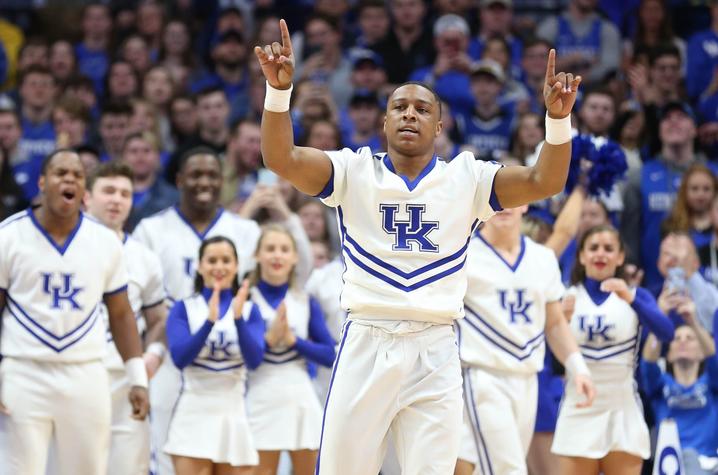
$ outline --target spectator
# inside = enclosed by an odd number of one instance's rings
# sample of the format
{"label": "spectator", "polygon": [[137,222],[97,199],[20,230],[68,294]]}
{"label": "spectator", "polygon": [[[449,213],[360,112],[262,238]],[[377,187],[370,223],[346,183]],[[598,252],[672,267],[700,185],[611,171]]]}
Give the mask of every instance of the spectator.
{"label": "spectator", "polygon": [[[29,202],[25,199],[22,188],[18,185],[14,178],[7,150],[2,146],[1,135],[0,137],[0,222],[12,215],[26,208]],[[0,134],[2,131],[2,118],[3,114],[0,111]]]}
{"label": "spectator", "polygon": [[48,68],[48,42],[42,37],[31,37],[26,40],[20,49],[18,57],[18,73],[22,73],[31,66],[39,66],[44,68]]}
{"label": "spectator", "polygon": [[187,86],[189,75],[197,68],[197,61],[191,47],[192,45],[192,38],[191,33],[186,23],[177,19],[169,21],[164,30],[162,38],[162,46],[160,52],[159,59],[160,65],[164,66],[169,72],[173,82],[176,85],[182,90]]}
{"label": "spectator", "polygon": [[117,101],[128,101],[139,94],[140,90],[140,84],[138,74],[130,63],[123,60],[119,60],[113,62],[109,67],[105,90],[107,94],[105,102]]}
{"label": "spectator", "polygon": [[504,73],[506,80],[499,100],[500,104],[514,107],[518,110],[525,111],[529,109],[530,93],[518,80],[514,78],[514,72],[512,71],[510,46],[506,39],[500,36],[493,36],[486,40],[483,50],[483,59],[489,59],[498,63],[501,67]]}
{"label": "spectator", "polygon": [[223,88],[213,87],[200,91],[196,96],[197,133],[185,141],[184,145],[176,150],[166,168],[165,177],[170,184],[174,184],[177,171],[178,161],[184,152],[200,146],[208,147],[220,155],[225,152],[230,133],[228,123],[230,111],[228,100]]}
{"label": "spectator", "polygon": [[475,148],[478,155],[484,159],[496,160],[510,150],[510,139],[514,126],[514,111],[508,107],[501,107],[497,101],[505,78],[504,74],[499,65],[491,60],[483,60],[476,64],[471,76],[471,91],[473,98],[474,110],[467,114],[456,114],[457,128],[462,138],[462,142]]}
{"label": "spectator", "polygon": [[660,287],[662,280],[655,265],[658,256],[661,224],[672,207],[684,172],[693,162],[702,162],[703,158],[694,150],[694,142],[696,135],[696,126],[693,113],[689,106],[683,103],[669,103],[662,110],[659,129],[659,134],[662,144],[661,151],[655,158],[644,163],[640,171],[629,176],[623,196],[624,208],[623,215],[631,218],[623,220],[621,226],[622,236],[627,242],[629,259],[641,266],[645,272],[645,285],[650,288]]}
{"label": "spectator", "polygon": [[712,203],[718,192],[718,180],[710,169],[702,164],[694,164],[687,169],[683,176],[673,208],[663,224],[664,231],[689,233],[696,248],[701,248],[709,243],[713,233],[710,212]]}
{"label": "spectator", "polygon": [[468,52],[475,61],[484,58],[484,49],[488,40],[495,37],[503,38],[510,50],[505,68],[507,73],[516,78],[520,77],[520,66],[522,55],[522,41],[511,33],[513,14],[513,0],[480,0],[480,29],[477,36],[471,39]]}
{"label": "spectator", "polygon": [[169,108],[171,130],[174,142],[178,148],[184,147],[190,138],[196,135],[197,131],[197,113],[195,107],[195,102],[192,97],[185,95],[179,95],[172,98]]}
{"label": "spectator", "polygon": [[327,212],[328,208],[319,201],[313,199],[307,201],[299,207],[298,214],[308,238],[312,242],[321,242],[328,243],[330,239],[329,226],[327,216]]}
{"label": "spectator", "polygon": [[[387,36],[390,26],[390,19],[385,0],[361,0],[357,6],[356,10],[357,16],[358,30],[355,41],[355,45],[362,48],[372,48],[381,42]],[[270,44],[261,42],[258,44]],[[275,20],[274,25],[278,24]]]}
{"label": "spectator", "polygon": [[601,18],[596,11],[597,0],[570,0],[567,11],[556,17],[549,17],[538,26],[537,34],[556,46],[557,52],[557,70],[569,71],[582,76],[585,82],[590,83],[600,82],[611,71],[618,69],[620,61],[621,46],[619,33],[616,27],[608,21]]}
{"label": "spectator", "polygon": [[625,154],[628,167],[627,173],[629,176],[633,174],[640,173],[643,157],[646,152],[646,139],[647,135],[644,112],[639,108],[632,108],[619,113],[614,123],[611,133],[611,139],[618,143]]}
{"label": "spectator", "polygon": [[67,83],[70,78],[76,74],[77,62],[72,44],[66,40],[58,40],[52,43],[49,52],[48,66],[56,81],[63,87]]}
{"label": "spectator", "polygon": [[351,51],[350,56],[352,62],[351,83],[355,91],[358,89],[369,91],[378,94],[383,100],[386,96],[387,77],[384,68],[383,61],[380,56],[371,50],[356,48]]}
{"label": "spectator", "polygon": [[596,88],[585,92],[578,115],[581,125],[581,132],[598,137],[607,137],[615,119],[616,113],[616,108],[611,94],[606,89]]}
{"label": "spectator", "polygon": [[262,159],[260,149],[260,124],[251,120],[243,120],[234,125],[228,142],[223,175],[223,182],[221,196],[222,205],[231,210],[237,212],[252,192],[257,184],[258,178],[258,171],[262,164]]}
{"label": "spectator", "polygon": [[174,151],[174,145],[172,139],[168,114],[170,102],[174,94],[174,87],[170,73],[168,69],[162,66],[152,66],[143,78],[143,96],[153,107],[159,130],[159,135],[164,150]]}
{"label": "spectator", "polygon": [[690,38],[687,48],[686,86],[689,97],[694,100],[699,99],[711,82],[711,78],[715,75],[718,67],[718,3],[712,2],[710,7],[711,17],[711,27],[707,30],[696,33]]}
{"label": "spectator", "polygon": [[295,87],[295,91],[294,102],[291,114],[295,136],[300,137],[304,135],[307,127],[313,122],[317,120],[327,120],[333,122],[338,122],[338,114],[337,107],[326,84],[319,84],[309,80],[305,80],[298,83]]}
{"label": "spectator", "polygon": [[324,147],[320,150],[339,150],[343,148],[341,137],[341,131],[335,122],[321,119],[310,123],[306,130],[304,137],[300,142],[305,146],[315,148]]}
{"label": "spectator", "polygon": [[311,244],[313,256],[314,258],[313,263],[313,269],[319,269],[323,267],[327,264],[332,260],[332,255],[330,251],[329,247],[327,243],[323,241],[312,241]]}
{"label": "spectator", "polygon": [[97,96],[102,97],[104,93],[105,78],[109,68],[110,57],[108,53],[112,31],[112,21],[109,6],[98,3],[94,3],[85,6],[82,13],[82,30],[83,38],[81,42],[75,45],[75,52],[78,62],[79,72],[93,80]]}
{"label": "spectator", "polygon": [[[689,234],[674,232],[668,234],[661,242],[657,265],[660,275],[666,279],[673,268],[679,268],[682,275],[678,285],[687,296],[691,298],[696,307],[696,314],[699,321],[704,328],[711,328],[713,317],[718,307],[718,290],[703,278],[699,271],[700,263],[696,249]],[[677,286],[673,280],[668,280],[663,284],[649,289],[656,295],[671,291],[671,286]],[[671,315],[674,320],[678,320],[675,315]]]}
{"label": "spectator", "polygon": [[139,34],[131,34],[124,39],[119,49],[120,53],[120,58],[130,64],[139,77],[143,77],[151,65],[150,49],[147,40]]}
{"label": "spectator", "polygon": [[160,152],[156,136],[149,132],[134,132],[126,137],[122,151],[122,160],[129,165],[133,173],[133,192],[132,209],[126,223],[127,232],[131,232],[141,219],[152,215],[178,202],[178,191],[160,178]]}
{"label": "spectator", "polygon": [[130,129],[132,115],[133,113],[132,108],[128,103],[122,102],[110,102],[103,107],[99,123],[99,133],[101,141],[101,161],[103,162],[114,159],[120,159],[123,146]]}
{"label": "spectator", "polygon": [[544,108],[543,88],[545,81],[545,65],[549,50],[553,47],[551,43],[539,37],[532,37],[525,41],[521,63],[523,77],[522,78],[524,84],[529,92],[529,108],[532,112],[543,114]]}
{"label": "spectator", "polygon": [[472,99],[469,84],[469,77],[474,63],[467,53],[470,35],[468,23],[463,18],[453,14],[448,14],[439,18],[434,24],[433,30],[434,38],[434,46],[437,54],[433,66],[422,67],[412,72],[409,80],[423,82],[429,85],[434,89],[441,99],[447,102],[455,114],[466,114],[471,112]]}
{"label": "spectator", "polygon": [[65,96],[76,98],[83,102],[90,111],[92,117],[95,119],[99,117],[99,108],[98,99],[94,89],[94,85],[91,79],[85,76],[78,75],[71,77],[65,85],[64,92]]}
{"label": "spectator", "polygon": [[86,105],[80,100],[71,96],[63,96],[57,102],[53,110],[52,117],[53,125],[57,139],[57,148],[73,148],[87,143],[91,119],[90,112]]}
{"label": "spectator", "polygon": [[701,475],[710,473],[699,468],[698,455],[715,459],[718,446],[714,432],[718,424],[718,360],[713,339],[697,320],[695,306],[689,297],[674,294],[659,300],[659,306],[676,310],[687,323],[677,327],[666,356],[666,371],[662,370],[658,363],[662,347],[650,333],[643,350],[643,358],[640,364],[641,385],[649,399],[656,417],[656,425],[669,418],[676,422],[687,475]]}
{"label": "spectator", "polygon": [[79,156],[88,175],[100,164],[100,154],[95,148],[90,145],[80,145],[82,146],[75,147],[74,150]]}
{"label": "spectator", "polygon": [[376,93],[365,91],[357,90],[352,97],[350,101],[347,114],[348,120],[343,132],[342,143],[354,151],[362,147],[369,147],[373,153],[381,151],[381,139],[379,135],[378,130],[383,111]]}
{"label": "spectator", "polygon": [[385,39],[379,42],[373,49],[382,56],[386,69],[389,84],[399,84],[407,80],[412,71],[429,66],[434,63],[434,51],[431,30],[425,27],[427,9],[424,0],[388,0],[392,21],[392,25]]}
{"label": "spectator", "polygon": [[247,58],[247,48],[242,33],[236,30],[229,30],[220,34],[211,51],[211,57],[214,67],[214,71],[207,71],[190,84],[190,89],[194,94],[209,88],[219,88],[224,92],[231,107],[230,119],[234,120],[246,114],[247,110],[249,82],[249,73],[246,62]]}
{"label": "spectator", "polygon": [[533,113],[527,113],[519,116],[511,141],[511,155],[517,159],[521,165],[524,165],[528,156],[534,153],[538,145],[544,140],[545,134],[543,117]]}
{"label": "spectator", "polygon": [[652,50],[662,45],[674,45],[680,52],[682,63],[685,59],[686,51],[686,43],[681,39],[674,35],[669,11],[665,0],[641,0],[637,13],[637,26],[632,39],[626,42],[625,49],[625,55],[635,61],[640,58],[649,56]]}
{"label": "spectator", "polygon": [[348,58],[344,57],[341,47],[341,31],[337,22],[330,17],[324,15],[316,14],[307,20],[304,31],[306,42],[302,50],[304,57],[302,61],[297,63],[297,72],[296,77],[327,85],[335,103],[341,107],[346,106],[351,95],[350,76],[352,66]]}
{"label": "spectator", "polygon": [[51,119],[56,89],[56,85],[53,77],[47,68],[35,65],[29,67],[22,73],[19,84],[19,91],[22,104],[20,111],[22,135],[19,145],[30,165],[28,181],[20,184],[30,193],[26,196],[30,199],[34,198],[38,191],[36,183],[39,177],[39,165],[45,157],[55,149],[56,138]]}
{"label": "spectator", "polygon": [[138,33],[145,39],[149,48],[150,56],[154,61],[158,58],[162,40],[163,29],[165,21],[165,14],[163,6],[155,0],[143,0],[139,2],[136,11],[136,25]]}

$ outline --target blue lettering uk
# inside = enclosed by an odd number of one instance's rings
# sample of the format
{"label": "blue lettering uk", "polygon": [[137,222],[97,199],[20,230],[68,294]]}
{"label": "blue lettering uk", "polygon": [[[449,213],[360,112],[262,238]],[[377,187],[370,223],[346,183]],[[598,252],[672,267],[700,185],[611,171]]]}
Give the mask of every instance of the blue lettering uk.
{"label": "blue lettering uk", "polygon": [[418,245],[419,252],[439,252],[439,247],[431,241],[428,235],[435,229],[439,227],[439,221],[423,221],[423,215],[425,211],[426,205],[422,204],[405,204],[405,210],[408,215],[408,220],[399,220],[396,216],[399,209],[399,204],[380,204],[380,211],[382,214],[382,225],[385,232],[394,236],[395,242],[392,247],[392,250],[399,251],[410,251],[414,250],[414,244]]}
{"label": "blue lettering uk", "polygon": [[510,321],[513,324],[517,323],[517,318],[519,317],[523,318],[522,323],[531,323],[531,320],[527,314],[528,309],[530,308],[533,302],[525,299],[525,289],[515,289],[516,298],[512,301],[509,301],[509,290],[504,290],[498,289],[500,304],[503,309],[508,310]]}
{"label": "blue lettering uk", "polygon": [[51,303],[50,307],[53,309],[63,309],[62,303],[65,302],[69,305],[69,310],[82,310],[82,306],[76,301],[77,295],[84,289],[81,287],[77,287],[73,285],[73,274],[69,274],[61,273],[59,279],[60,285],[53,285],[55,280],[52,273],[42,273],[43,291],[51,297]]}
{"label": "blue lettering uk", "polygon": [[582,314],[579,318],[579,328],[587,334],[587,339],[589,342],[598,341],[599,336],[605,342],[613,341],[613,338],[607,333],[611,330],[616,326],[613,324],[607,324],[605,321],[605,315],[597,315],[593,317],[593,322],[588,324],[589,317]]}

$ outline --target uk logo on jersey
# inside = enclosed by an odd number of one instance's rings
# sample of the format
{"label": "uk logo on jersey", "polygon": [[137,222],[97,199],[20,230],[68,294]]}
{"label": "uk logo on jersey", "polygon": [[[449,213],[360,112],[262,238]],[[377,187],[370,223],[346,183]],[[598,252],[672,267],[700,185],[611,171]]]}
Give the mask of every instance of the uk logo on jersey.
{"label": "uk logo on jersey", "polygon": [[50,307],[53,309],[63,309],[63,302],[67,304],[67,310],[82,310],[82,307],[76,299],[78,295],[84,288],[73,285],[73,274],[69,274],[61,273],[56,279],[52,273],[42,273],[42,278],[43,292],[47,294],[51,297],[51,303]]}
{"label": "uk logo on jersey", "polygon": [[216,361],[226,360],[233,356],[232,347],[235,343],[226,339],[226,335],[224,331],[219,331],[216,339],[210,339],[207,343],[210,353],[210,359]]}
{"label": "uk logo on jersey", "polygon": [[590,342],[598,341],[599,338],[603,338],[603,342],[610,342],[615,339],[607,333],[614,328],[615,324],[607,324],[605,321],[605,315],[593,315],[592,322],[588,323],[591,317],[582,315],[578,317],[579,319],[579,328],[587,334],[587,340]]}
{"label": "uk logo on jersey", "polygon": [[382,217],[382,226],[385,232],[394,236],[395,242],[392,247],[392,250],[399,251],[414,251],[414,244],[418,245],[418,252],[439,252],[439,247],[430,240],[429,235],[433,230],[439,227],[439,221],[424,221],[423,217],[426,207],[424,204],[405,204],[405,210],[409,217],[409,220],[399,220],[396,216],[400,208],[400,204],[380,204],[380,210]]}
{"label": "uk logo on jersey", "polygon": [[[510,323],[514,324],[519,323],[523,323],[527,324],[532,322],[527,313],[527,312],[533,303],[525,298],[526,289],[515,289],[515,298],[510,301],[509,290],[505,290],[499,289],[498,292],[501,307],[509,313]],[[520,322],[516,322],[520,318]]]}

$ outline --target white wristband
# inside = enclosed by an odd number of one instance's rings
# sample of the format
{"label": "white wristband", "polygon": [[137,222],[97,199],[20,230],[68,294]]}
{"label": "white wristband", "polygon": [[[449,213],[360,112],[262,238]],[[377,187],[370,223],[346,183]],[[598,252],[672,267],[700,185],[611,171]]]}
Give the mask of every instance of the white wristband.
{"label": "white wristband", "polygon": [[570,141],[572,137],[571,122],[571,118],[570,114],[562,119],[554,119],[549,117],[547,112],[545,119],[546,138],[545,141],[550,144],[554,145],[558,145],[566,143]]}
{"label": "white wristband", "polygon": [[144,362],[141,357],[134,357],[125,361],[125,367],[126,373],[130,386],[138,386],[146,388],[148,387],[148,377]]}
{"label": "white wristband", "polygon": [[569,355],[564,362],[564,366],[569,377],[572,377],[576,375],[583,375],[590,376],[590,371],[585,362],[580,352],[576,351]]}
{"label": "white wristband", "polygon": [[290,101],[293,88],[293,83],[287,90],[278,89],[274,88],[266,81],[266,89],[264,107],[267,110],[273,112],[287,112],[290,107]]}
{"label": "white wristband", "polygon": [[166,353],[166,348],[164,344],[160,342],[156,341],[157,342],[150,343],[147,347],[145,353],[151,354],[155,355],[161,359],[163,359]]}

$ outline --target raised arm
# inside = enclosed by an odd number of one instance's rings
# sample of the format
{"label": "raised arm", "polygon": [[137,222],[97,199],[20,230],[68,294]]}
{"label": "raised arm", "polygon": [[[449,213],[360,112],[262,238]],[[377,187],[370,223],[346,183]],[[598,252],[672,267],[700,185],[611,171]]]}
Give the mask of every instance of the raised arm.
{"label": "raised arm", "polygon": [[544,89],[544,98],[547,111],[546,126],[546,140],[543,145],[537,162],[533,167],[513,166],[505,167],[497,172],[494,187],[500,205],[504,208],[513,208],[549,197],[562,191],[567,177],[571,155],[570,115],[581,79],[580,75],[575,77],[571,73],[555,72],[556,53],[553,49],[549,52]]}
{"label": "raised arm", "polygon": [[282,18],[280,22],[281,39],[282,43],[275,42],[263,47],[255,46],[254,51],[267,82],[267,93],[261,124],[261,150],[265,166],[290,182],[299,190],[309,195],[317,195],[324,189],[332,175],[332,164],[327,154],[320,150],[307,147],[299,147],[294,144],[293,130],[289,112],[289,106],[295,62],[290,36],[286,23]]}

